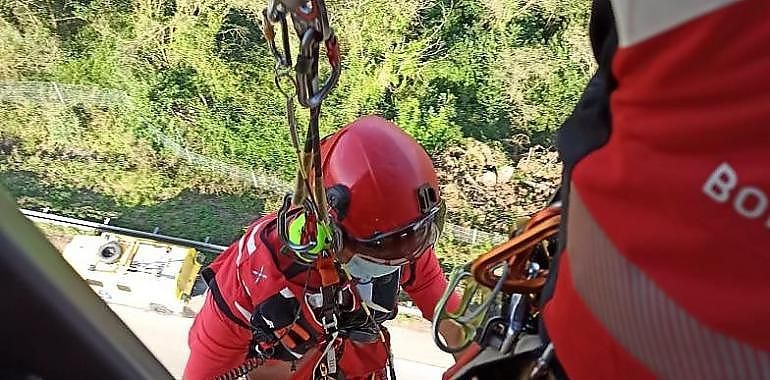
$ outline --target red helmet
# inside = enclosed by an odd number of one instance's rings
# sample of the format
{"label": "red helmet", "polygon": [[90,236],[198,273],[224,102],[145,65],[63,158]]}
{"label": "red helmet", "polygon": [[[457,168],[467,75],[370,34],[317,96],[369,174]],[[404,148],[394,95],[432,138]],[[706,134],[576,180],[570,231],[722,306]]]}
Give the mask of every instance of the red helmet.
{"label": "red helmet", "polygon": [[358,119],[322,141],[321,147],[323,175],[332,212],[343,232],[345,247],[371,261],[385,264],[396,265],[415,259],[434,243],[439,232],[443,218],[444,206],[440,199],[437,177],[431,160],[423,148],[411,137],[394,124],[378,116],[367,116]]}

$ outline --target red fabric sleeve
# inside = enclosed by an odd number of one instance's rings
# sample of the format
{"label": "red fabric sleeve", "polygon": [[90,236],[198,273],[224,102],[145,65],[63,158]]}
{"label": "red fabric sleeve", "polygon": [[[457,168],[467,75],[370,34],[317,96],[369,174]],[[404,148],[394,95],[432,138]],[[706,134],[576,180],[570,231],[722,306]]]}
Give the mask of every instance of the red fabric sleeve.
{"label": "red fabric sleeve", "polygon": [[[413,267],[414,271],[407,276],[408,282],[402,287],[409,295],[420,310],[424,318],[432,320],[434,313],[434,309],[446,289],[448,285],[448,281],[443,272],[433,249],[429,249],[427,252],[418,258]],[[456,310],[459,305],[460,297],[455,291],[450,297],[447,304],[447,309],[451,311]]]}
{"label": "red fabric sleeve", "polygon": [[[254,303],[258,303],[268,295],[276,294],[284,285],[282,277],[273,266],[269,265],[272,261],[266,248],[258,241],[260,233],[268,218],[263,218],[251,225],[242,238],[235,242],[209,266],[216,271],[215,281],[218,292],[229,307],[233,317],[241,319],[245,323],[249,323],[249,318],[243,314],[252,312]],[[218,306],[210,289],[203,306],[197,315],[188,335],[188,344],[191,350],[184,374],[185,380],[209,379],[219,375],[244,363],[252,336],[250,331],[234,322]]]}
{"label": "red fabric sleeve", "polygon": [[245,361],[247,348],[251,337],[249,331],[237,325],[221,313],[209,293],[201,310],[196,316],[188,336],[188,342],[190,349],[190,355],[184,373],[184,380],[197,380],[210,379],[240,365]]}

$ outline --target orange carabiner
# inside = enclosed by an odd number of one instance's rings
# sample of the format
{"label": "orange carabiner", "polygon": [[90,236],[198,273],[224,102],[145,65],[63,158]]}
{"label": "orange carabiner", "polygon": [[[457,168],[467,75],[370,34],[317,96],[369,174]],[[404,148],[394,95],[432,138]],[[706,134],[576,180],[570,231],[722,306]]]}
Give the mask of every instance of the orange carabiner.
{"label": "orange carabiner", "polygon": [[521,233],[479,257],[471,265],[471,271],[476,281],[488,287],[494,287],[501,277],[494,274],[493,269],[506,260],[510,269],[502,286],[502,290],[508,293],[533,294],[539,292],[545,284],[547,272],[543,271],[533,278],[529,278],[527,274],[527,267],[535,247],[541,242],[554,236],[558,233],[561,217],[561,207],[549,207],[534,215]]}

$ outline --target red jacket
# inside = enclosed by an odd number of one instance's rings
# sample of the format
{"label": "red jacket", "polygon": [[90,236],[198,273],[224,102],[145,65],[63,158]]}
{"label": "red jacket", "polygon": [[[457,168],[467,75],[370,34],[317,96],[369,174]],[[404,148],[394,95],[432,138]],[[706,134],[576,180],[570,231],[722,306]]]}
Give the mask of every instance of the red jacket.
{"label": "red jacket", "polygon": [[[190,356],[183,377],[188,380],[210,379],[244,363],[252,335],[247,328],[252,312],[262,301],[288,287],[301,301],[306,277],[310,276],[308,282],[310,291],[316,290],[320,281],[317,272],[313,269],[296,274],[290,257],[279,253],[281,243],[277,233],[275,215],[269,215],[252,224],[241,239],[233,244],[217,258],[210,267],[215,272],[214,281],[210,286],[203,308],[197,316],[189,333]],[[430,250],[420,257],[415,264],[402,268],[401,287],[409,294],[426,319],[432,319],[434,307],[446,288],[447,283],[434,252]],[[385,368],[387,352],[382,341],[368,344],[345,341],[340,366],[347,379],[362,378]],[[315,322],[306,302],[300,302],[303,315],[321,334],[321,327]]]}
{"label": "red jacket", "polygon": [[[546,326],[557,356],[571,379],[770,379],[770,282],[767,277],[770,266],[770,177],[767,164],[770,150],[770,4],[762,0],[644,1],[612,0],[618,35],[618,49],[607,66],[616,84],[608,99],[611,127],[608,141],[581,158],[572,157],[566,248],[561,258],[554,295],[544,312]],[[576,135],[589,136],[595,123],[585,123]]]}

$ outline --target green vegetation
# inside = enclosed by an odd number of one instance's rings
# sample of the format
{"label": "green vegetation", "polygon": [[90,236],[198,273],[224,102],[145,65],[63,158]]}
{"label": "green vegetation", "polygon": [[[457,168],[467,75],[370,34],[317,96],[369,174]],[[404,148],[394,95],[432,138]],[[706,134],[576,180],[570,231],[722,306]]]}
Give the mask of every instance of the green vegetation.
{"label": "green vegetation", "polygon": [[[20,207],[37,208],[47,207],[52,211],[74,217],[100,221],[107,217],[115,224],[130,228],[151,229],[157,226],[166,234],[198,239],[209,237],[215,242],[228,244],[237,238],[243,226],[261,214],[263,210],[263,200],[240,182],[198,171],[182,163],[176,158],[155,152],[150,143],[136,137],[130,129],[116,127],[111,113],[90,111],[88,123],[64,124],[69,117],[75,118],[79,109],[50,109],[35,107],[8,105],[0,110],[0,120],[24,120],[24,123],[9,123],[0,133],[0,140],[6,147],[6,154],[0,162],[0,180],[16,197]],[[58,129],[63,124],[68,127]]]}
{"label": "green vegetation", "polygon": [[[255,168],[289,180],[295,164],[285,123],[283,99],[273,86],[273,60],[262,37],[258,21],[264,2],[199,0],[0,0],[0,81],[45,81],[118,90],[128,95],[111,105],[66,98],[66,94],[30,94],[28,103],[0,98],[0,180],[16,195],[22,207],[48,207],[63,214],[99,220],[109,216],[122,225],[143,228],[160,227],[166,233],[229,244],[249,221],[277,204],[274,195],[256,193],[242,182],[191,166],[152,141],[150,127],[181,140],[192,151],[243,167]],[[552,133],[572,109],[592,67],[586,34],[589,2],[574,0],[398,0],[387,2],[352,2],[335,0],[326,2],[343,50],[343,74],[338,87],[322,107],[322,133],[330,133],[361,114],[378,113],[394,121],[420,141],[434,157],[470,137],[503,150],[512,163],[519,159],[518,153],[535,145],[552,146]],[[476,252],[479,248],[441,246],[440,250]],[[305,112],[299,115],[300,123],[307,120]]]}

